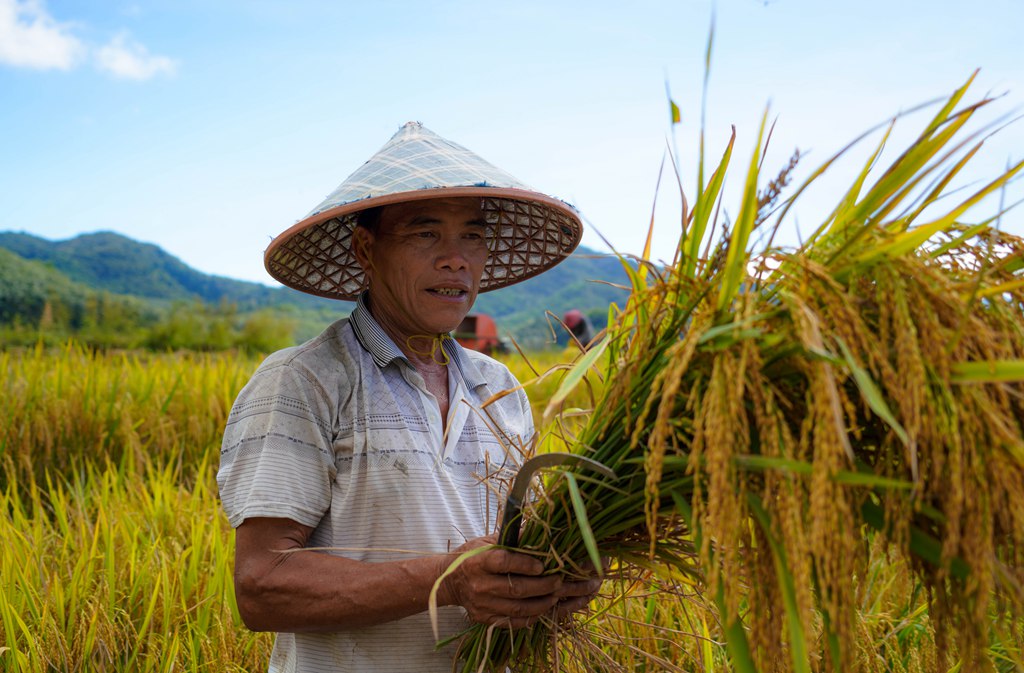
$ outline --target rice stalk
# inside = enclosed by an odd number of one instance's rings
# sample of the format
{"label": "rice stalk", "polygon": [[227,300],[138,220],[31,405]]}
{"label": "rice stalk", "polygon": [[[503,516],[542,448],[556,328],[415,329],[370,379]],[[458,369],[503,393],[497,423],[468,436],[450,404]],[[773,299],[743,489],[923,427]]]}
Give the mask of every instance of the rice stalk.
{"label": "rice stalk", "polygon": [[[585,425],[566,441],[577,451],[616,470],[616,481],[579,472],[547,479],[526,514],[520,546],[545,556],[549,571],[581,574],[590,555],[614,558],[622,582],[656,582],[687,576],[709,596],[696,620],[724,642],[729,667],[737,671],[993,670],[1004,662],[1018,661],[1024,598],[1024,241],[992,227],[999,215],[972,224],[963,220],[1024,168],[1017,163],[964,198],[949,187],[977,153],[979,133],[969,123],[991,100],[962,105],[971,80],[948,97],[915,140],[886,167],[879,167],[892,125],[836,206],[807,242],[795,249],[750,246],[757,226],[769,227],[769,242],[798,197],[836,161],[830,158],[772,218],[764,216],[793,167],[792,160],[766,190],[759,190],[761,138],[749,164],[736,221],[713,240],[711,214],[732,154],[735,135],[696,201],[672,266],[634,274],[632,296],[610,326],[603,345],[603,388]],[[611,611],[570,624],[547,622],[517,632],[471,628],[463,641],[464,669],[565,670],[566,651],[594,670],[673,670],[685,663],[665,656],[653,635],[622,650],[609,640]],[[902,620],[881,627],[864,605],[872,594],[880,556],[906,567],[912,586],[907,620],[927,624],[925,653],[910,655]],[[599,359],[595,355],[570,367],[557,397],[569,395]],[[715,660],[701,649],[704,666]]]}

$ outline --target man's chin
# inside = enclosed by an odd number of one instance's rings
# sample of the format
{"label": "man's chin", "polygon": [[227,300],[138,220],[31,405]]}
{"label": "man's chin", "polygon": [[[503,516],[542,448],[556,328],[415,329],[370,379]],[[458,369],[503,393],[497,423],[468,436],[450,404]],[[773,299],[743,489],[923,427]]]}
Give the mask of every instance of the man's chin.
{"label": "man's chin", "polygon": [[457,307],[451,306],[432,311],[427,320],[424,326],[428,326],[432,334],[444,334],[456,332],[465,318],[470,312],[469,308],[471,304]]}
{"label": "man's chin", "polygon": [[446,311],[441,315],[435,315],[437,325],[445,329],[439,331],[450,332],[457,330],[470,311],[469,309],[463,310],[455,311]]}

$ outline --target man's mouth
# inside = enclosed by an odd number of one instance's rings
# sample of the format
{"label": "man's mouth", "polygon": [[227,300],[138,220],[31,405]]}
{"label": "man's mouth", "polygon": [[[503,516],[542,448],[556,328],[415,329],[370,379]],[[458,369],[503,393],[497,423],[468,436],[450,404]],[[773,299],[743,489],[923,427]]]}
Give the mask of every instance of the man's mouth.
{"label": "man's mouth", "polygon": [[466,294],[465,290],[458,288],[432,288],[427,291],[445,297],[459,297]]}

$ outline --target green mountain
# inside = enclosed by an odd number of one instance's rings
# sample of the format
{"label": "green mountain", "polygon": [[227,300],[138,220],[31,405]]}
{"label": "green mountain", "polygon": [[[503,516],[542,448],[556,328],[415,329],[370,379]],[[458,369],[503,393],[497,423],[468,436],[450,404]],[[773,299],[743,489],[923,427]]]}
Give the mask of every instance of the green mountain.
{"label": "green mountain", "polygon": [[92,293],[91,289],[84,285],[73,282],[63,274],[45,264],[26,259],[6,249],[0,248],[0,323],[9,323],[32,316],[41,316],[48,298],[57,296],[68,299],[70,305],[81,306]]}
{"label": "green mountain", "polygon": [[303,294],[286,288],[272,288],[260,284],[205,274],[191,268],[156,245],[140,242],[113,232],[86,233],[64,241],[51,241],[26,233],[0,232],[0,248],[5,248],[26,259],[46,262],[74,281],[115,294],[131,295],[151,299],[178,301],[197,300],[213,304],[227,302],[235,304],[240,310],[286,304],[307,307],[331,307],[331,301]]}
{"label": "green mountain", "polygon": [[[350,310],[352,304],[307,295],[284,287],[273,288],[261,284],[201,273],[158,247],[111,232],[84,234],[67,240],[52,241],[26,233],[0,232],[0,324],[21,323],[36,326],[47,303],[79,316],[68,324],[80,326],[97,302],[119,307],[119,313],[138,314],[140,321],[173,312],[175,306],[198,304],[242,317],[256,310],[281,316],[294,324],[294,339],[304,341]],[[493,315],[502,333],[515,337],[525,347],[538,348],[551,341],[546,312],[559,316],[572,307],[587,313],[597,330],[604,326],[610,302],[623,303],[627,292],[614,286],[629,282],[618,259],[581,248],[564,262],[544,274],[512,286],[480,295],[473,311]]]}
{"label": "green mountain", "polygon": [[26,329],[34,331],[58,330],[69,333],[95,333],[102,322],[106,331],[117,336],[109,341],[111,345],[126,345],[136,330],[141,326],[155,323],[159,318],[159,310],[148,301],[125,295],[116,295],[73,280],[47,263],[24,258],[0,247],[0,325],[11,331]]}

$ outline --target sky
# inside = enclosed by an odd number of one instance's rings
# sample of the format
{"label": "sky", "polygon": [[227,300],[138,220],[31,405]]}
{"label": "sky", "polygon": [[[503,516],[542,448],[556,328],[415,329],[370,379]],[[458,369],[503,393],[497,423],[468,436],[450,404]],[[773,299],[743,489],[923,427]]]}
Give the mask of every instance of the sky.
{"label": "sky", "polygon": [[[703,104],[708,159],[720,157],[734,125],[738,139],[722,209],[735,215],[739,186],[765,111],[775,127],[764,162],[766,180],[784,166],[797,148],[803,155],[794,173],[796,183],[858,135],[917,105],[949,94],[980,68],[967,99],[1001,95],[983,114],[991,124],[1024,113],[1024,0],[860,0],[851,3],[814,0],[636,0],[632,2],[524,0],[486,3],[461,1],[167,0],[124,1],[0,0],[0,230],[25,231],[54,241],[104,229],[156,244],[200,271],[275,285],[263,267],[263,252],[272,238],[299,220],[412,119],[473,151],[538,190],[572,202],[585,218],[584,246],[639,255],[654,212],[653,259],[671,260],[680,229],[679,187],[669,164],[658,182],[667,148],[678,157],[682,191],[693,201]],[[820,222],[871,145],[861,144],[792,210],[777,242],[794,245]],[[988,138],[958,186],[965,195],[1024,157],[1024,119]],[[929,121],[925,111],[901,117],[887,151],[900,150]],[[1000,227],[1024,236],[1024,217],[1018,207],[1001,220]],[[701,93],[711,23],[715,29],[706,98]],[[1024,182],[1016,181],[1003,196],[1005,204],[1024,198]],[[670,124],[668,97],[682,110],[680,124]],[[973,221],[995,214],[990,199]]]}

